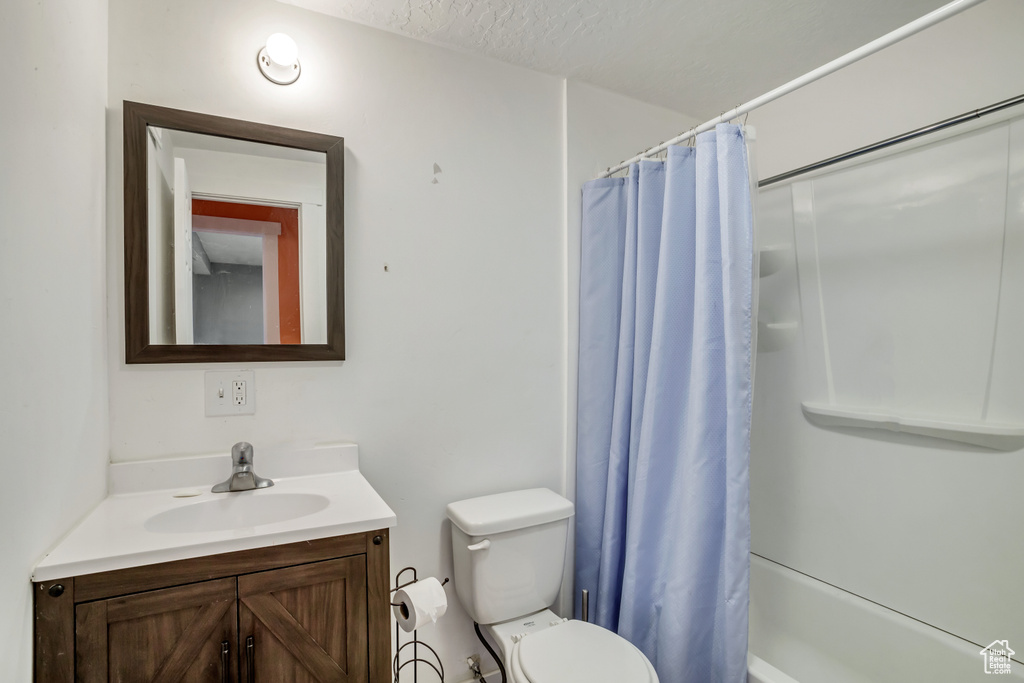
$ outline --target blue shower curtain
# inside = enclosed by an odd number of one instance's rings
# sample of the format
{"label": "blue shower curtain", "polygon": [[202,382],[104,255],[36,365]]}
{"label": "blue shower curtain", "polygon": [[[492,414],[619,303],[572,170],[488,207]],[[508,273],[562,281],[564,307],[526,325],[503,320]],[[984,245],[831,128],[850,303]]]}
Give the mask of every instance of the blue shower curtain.
{"label": "blue shower curtain", "polygon": [[749,562],[748,468],[752,378],[752,206],[746,147],[741,127],[724,124],[697,137],[695,147],[671,147],[665,162],[645,161],[632,165],[628,177],[590,181],[583,189],[577,455],[576,590],[589,589],[592,621],[617,632],[636,644],[652,661],[662,683],[740,683],[746,681]]}

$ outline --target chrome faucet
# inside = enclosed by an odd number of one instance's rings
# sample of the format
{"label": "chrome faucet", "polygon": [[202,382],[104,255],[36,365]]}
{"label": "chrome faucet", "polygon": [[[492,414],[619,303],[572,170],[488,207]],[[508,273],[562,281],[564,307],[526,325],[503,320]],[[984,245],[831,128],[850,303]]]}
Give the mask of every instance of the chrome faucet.
{"label": "chrome faucet", "polygon": [[232,448],[232,472],[230,477],[225,481],[212,487],[212,492],[233,492],[250,490],[269,487],[274,485],[273,480],[257,476],[253,468],[253,446],[246,442],[238,442]]}

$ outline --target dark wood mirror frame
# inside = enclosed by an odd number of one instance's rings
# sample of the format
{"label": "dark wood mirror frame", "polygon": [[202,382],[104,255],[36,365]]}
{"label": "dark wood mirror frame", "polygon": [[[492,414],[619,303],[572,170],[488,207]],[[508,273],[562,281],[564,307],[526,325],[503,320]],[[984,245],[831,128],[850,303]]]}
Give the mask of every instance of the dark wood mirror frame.
{"label": "dark wood mirror frame", "polygon": [[[124,101],[123,119],[124,157],[125,337],[125,355],[127,364],[214,362],[307,361],[335,361],[345,359],[343,226],[344,220],[344,138],[138,103]],[[149,343],[148,217],[147,176],[147,126],[151,126],[326,153],[326,260],[327,344],[220,345],[158,345]]]}

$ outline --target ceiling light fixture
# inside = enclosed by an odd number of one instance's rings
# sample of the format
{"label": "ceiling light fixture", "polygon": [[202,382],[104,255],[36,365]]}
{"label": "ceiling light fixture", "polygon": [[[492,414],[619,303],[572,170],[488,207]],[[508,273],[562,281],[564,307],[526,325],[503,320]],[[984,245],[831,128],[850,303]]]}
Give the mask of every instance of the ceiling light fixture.
{"label": "ceiling light fixture", "polygon": [[271,82],[281,85],[287,85],[293,83],[298,79],[301,72],[301,67],[298,57],[298,49],[294,40],[284,33],[274,33],[267,38],[266,45],[258,53],[257,60],[260,71]]}

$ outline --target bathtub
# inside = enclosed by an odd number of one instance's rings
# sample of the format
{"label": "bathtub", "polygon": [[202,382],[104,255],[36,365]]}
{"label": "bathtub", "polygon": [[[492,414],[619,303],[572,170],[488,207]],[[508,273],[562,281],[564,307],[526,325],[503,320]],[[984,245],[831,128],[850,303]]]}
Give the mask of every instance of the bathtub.
{"label": "bathtub", "polygon": [[748,668],[747,683],[798,683],[795,679],[748,651]]}
{"label": "bathtub", "polygon": [[1024,681],[1024,665],[1013,660],[1010,675],[985,675],[979,646],[756,555],[751,555],[751,589],[748,683],[960,683],[1002,681]]}

